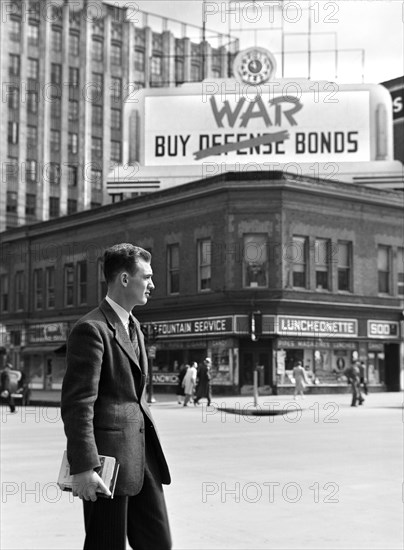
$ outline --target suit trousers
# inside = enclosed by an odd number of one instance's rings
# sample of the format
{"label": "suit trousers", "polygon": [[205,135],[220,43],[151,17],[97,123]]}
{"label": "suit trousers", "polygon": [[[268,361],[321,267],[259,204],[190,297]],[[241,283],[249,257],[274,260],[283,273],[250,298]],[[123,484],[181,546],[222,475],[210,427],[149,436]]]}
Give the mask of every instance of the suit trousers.
{"label": "suit trousers", "polygon": [[126,536],[132,549],[136,550],[170,550],[172,545],[168,517],[158,464],[156,462],[154,451],[151,441],[147,441],[147,428],[146,431],[146,455],[143,487],[136,496],[114,496],[113,500],[100,497],[94,502],[83,500],[85,529],[86,533],[84,550],[126,550]]}

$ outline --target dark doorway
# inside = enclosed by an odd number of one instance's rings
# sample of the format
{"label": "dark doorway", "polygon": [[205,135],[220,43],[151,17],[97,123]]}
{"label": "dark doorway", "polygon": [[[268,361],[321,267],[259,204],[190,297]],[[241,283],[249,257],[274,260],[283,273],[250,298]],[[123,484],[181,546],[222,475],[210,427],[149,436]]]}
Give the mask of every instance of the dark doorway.
{"label": "dark doorway", "polygon": [[258,342],[244,341],[240,341],[240,373],[239,384],[240,386],[249,385],[253,385],[254,377],[254,369],[258,367],[258,385],[261,386],[268,385],[272,386],[272,340],[263,340]]}
{"label": "dark doorway", "polygon": [[400,391],[400,361],[399,344],[394,343],[390,344],[385,344],[385,367],[384,378],[386,385],[386,389],[389,391]]}

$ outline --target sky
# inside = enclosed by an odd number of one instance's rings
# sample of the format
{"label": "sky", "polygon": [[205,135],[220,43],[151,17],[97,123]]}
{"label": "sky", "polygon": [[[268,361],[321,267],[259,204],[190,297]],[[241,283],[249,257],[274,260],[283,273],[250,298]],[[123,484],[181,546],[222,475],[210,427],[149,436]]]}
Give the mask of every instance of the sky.
{"label": "sky", "polygon": [[[228,13],[229,0],[205,1],[206,36],[214,46],[217,37],[214,33],[231,34],[240,39],[240,49],[255,46],[262,46],[275,54],[278,67],[276,76],[281,77],[281,25],[283,21],[285,44],[284,76],[330,79],[340,82],[357,82],[378,83],[404,75],[403,47],[404,29],[404,2],[400,0],[288,0],[273,2],[252,1],[247,0],[233,1],[233,14]],[[137,9],[201,26],[203,17],[203,2],[199,0],[109,0],[111,3],[131,7],[133,16]],[[161,22],[156,18],[149,18],[150,27],[161,31]],[[199,31],[190,27],[188,32],[197,43]],[[311,39],[311,54],[309,67],[308,43],[309,27]],[[174,34],[180,34],[180,25],[173,25]]]}

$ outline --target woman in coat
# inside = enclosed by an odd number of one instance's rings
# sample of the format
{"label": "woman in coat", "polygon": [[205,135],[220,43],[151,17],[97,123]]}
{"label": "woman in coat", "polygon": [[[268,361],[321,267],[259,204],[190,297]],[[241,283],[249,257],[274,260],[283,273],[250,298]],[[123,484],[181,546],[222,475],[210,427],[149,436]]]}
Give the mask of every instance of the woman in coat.
{"label": "woman in coat", "polygon": [[183,406],[187,406],[192,396],[193,390],[196,382],[197,372],[197,363],[193,362],[187,370],[183,380],[182,384],[184,388],[185,398]]}
{"label": "woman in coat", "polygon": [[301,361],[298,361],[295,366],[293,370],[293,376],[295,380],[294,400],[299,395],[303,397],[304,390],[308,381],[305,369],[303,367]]}

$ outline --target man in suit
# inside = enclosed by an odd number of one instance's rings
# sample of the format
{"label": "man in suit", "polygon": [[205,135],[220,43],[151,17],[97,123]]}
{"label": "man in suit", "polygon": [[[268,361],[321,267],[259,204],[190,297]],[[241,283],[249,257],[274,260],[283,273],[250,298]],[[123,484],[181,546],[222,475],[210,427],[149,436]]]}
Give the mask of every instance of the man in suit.
{"label": "man in suit", "polygon": [[[148,252],[131,244],[118,244],[106,250],[104,256],[104,273],[108,288],[107,295],[100,305],[77,322],[70,333],[67,345],[67,370],[63,381],[61,410],[67,441],[67,453],[74,485],[74,494],[83,499],[85,529],[86,533],[84,550],[126,550],[126,536],[132,548],[139,550],[170,550],[171,538],[162,484],[170,484],[170,475],[145,395],[145,385],[147,373],[147,357],[142,333],[137,319],[132,316],[132,308],[145,305],[154,287],[152,279],[151,257]],[[110,495],[109,490],[96,472],[100,464],[99,455],[115,456],[120,465],[114,498],[97,497],[96,491]]]}
{"label": "man in suit", "polygon": [[356,362],[354,364],[344,370],[344,373],[348,380],[348,382],[351,386],[352,392],[352,399],[351,406],[356,407],[359,401],[359,405],[363,405],[364,399],[361,393],[360,378],[360,370],[358,366],[361,363]]}

